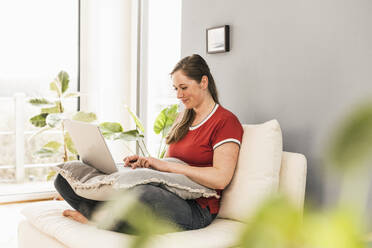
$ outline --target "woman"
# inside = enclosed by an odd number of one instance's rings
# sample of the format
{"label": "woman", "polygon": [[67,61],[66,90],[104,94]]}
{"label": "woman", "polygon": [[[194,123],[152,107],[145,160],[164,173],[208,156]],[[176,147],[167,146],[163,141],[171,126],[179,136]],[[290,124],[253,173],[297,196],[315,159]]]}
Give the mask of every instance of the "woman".
{"label": "woman", "polygon": [[[177,93],[177,98],[181,100],[185,107],[185,110],[178,119],[167,137],[168,150],[165,156],[177,158],[187,163],[187,165],[170,162],[150,157],[144,157],[136,155],[126,157],[123,164],[134,169],[140,167],[152,168],[161,171],[183,174],[199,184],[216,190],[219,195],[232,179],[237,162],[243,131],[242,127],[236,116],[219,105],[216,86],[207,64],[201,56],[194,54],[179,61],[171,73],[174,88]],[[162,188],[151,185],[141,185],[134,188],[140,195],[139,200],[148,206],[156,213],[160,213],[183,229],[188,230],[202,228],[210,224],[216,216],[219,210],[219,198],[200,198],[193,200],[184,200],[172,193]],[[66,181],[60,175],[56,178],[55,185],[57,190],[68,203],[78,211],[67,210],[62,214],[81,222],[86,223],[94,210],[101,202],[85,199],[76,195]]]}

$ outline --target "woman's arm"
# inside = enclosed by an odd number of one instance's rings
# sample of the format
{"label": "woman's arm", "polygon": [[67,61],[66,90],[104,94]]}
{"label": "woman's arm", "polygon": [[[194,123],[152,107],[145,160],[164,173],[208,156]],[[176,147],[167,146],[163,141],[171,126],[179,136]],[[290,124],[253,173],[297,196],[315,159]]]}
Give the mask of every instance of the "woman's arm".
{"label": "woman's arm", "polygon": [[207,187],[215,189],[224,189],[230,182],[233,176],[237,162],[239,153],[239,145],[235,143],[230,142],[222,145],[218,147],[214,150],[213,161],[213,167],[200,167],[192,166],[170,162],[165,161],[154,158],[148,158],[149,166],[161,171],[176,173],[185,175],[194,181]]}
{"label": "woman's arm", "polygon": [[[150,167],[149,164],[148,158],[142,157],[138,155],[130,155],[132,156],[128,156],[123,159],[124,163],[124,166],[129,167],[129,166],[133,169],[138,168],[136,167],[142,168],[146,168]],[[177,115],[176,119],[172,125],[171,129],[178,123],[181,121],[184,114],[184,110]],[[167,149],[164,155],[164,159],[168,157],[168,149]],[[160,160],[155,163],[159,163],[161,162]]]}
{"label": "woman's arm", "polygon": [[[214,150],[213,159],[213,167],[200,167],[192,166],[170,162],[151,157],[143,157],[136,155],[129,156],[124,159],[125,166],[130,166],[134,169],[138,167],[144,167],[146,168],[151,167],[157,170],[162,171],[176,173],[185,175],[194,181],[207,187],[215,189],[224,189],[230,182],[233,176],[237,163],[239,152],[239,145],[230,141],[218,147]],[[173,125],[180,121],[184,113],[180,113]],[[168,157],[168,150],[167,150],[164,157]]]}

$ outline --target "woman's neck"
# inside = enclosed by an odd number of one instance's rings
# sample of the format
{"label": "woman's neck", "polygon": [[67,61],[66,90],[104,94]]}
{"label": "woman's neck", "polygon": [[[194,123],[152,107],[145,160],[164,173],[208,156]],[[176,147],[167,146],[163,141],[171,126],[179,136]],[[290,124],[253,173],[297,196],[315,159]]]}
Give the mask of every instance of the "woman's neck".
{"label": "woman's neck", "polygon": [[195,121],[198,122],[198,121],[203,119],[211,113],[216,104],[212,97],[209,97],[204,101],[197,107],[193,108],[195,112]]}

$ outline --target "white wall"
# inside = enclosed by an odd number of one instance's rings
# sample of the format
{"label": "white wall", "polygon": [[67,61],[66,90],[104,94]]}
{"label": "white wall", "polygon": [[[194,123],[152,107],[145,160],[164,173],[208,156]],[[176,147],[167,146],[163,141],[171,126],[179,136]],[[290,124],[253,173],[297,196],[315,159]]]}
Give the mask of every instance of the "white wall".
{"label": "white wall", "polygon": [[[364,97],[372,97],[372,1],[367,0],[197,0],[184,0],[182,8],[182,56],[199,53],[207,60],[215,77],[220,95],[222,104],[236,113],[243,123],[257,123],[276,118],[280,122],[284,137],[284,150],[303,153],[308,157],[308,188],[307,199],[317,202],[327,202],[329,197],[321,186],[324,179],[321,160],[324,144],[329,139],[329,132],[333,130],[337,120],[350,109],[350,105]],[[205,28],[229,24],[231,28],[231,52],[211,55],[205,53]]]}

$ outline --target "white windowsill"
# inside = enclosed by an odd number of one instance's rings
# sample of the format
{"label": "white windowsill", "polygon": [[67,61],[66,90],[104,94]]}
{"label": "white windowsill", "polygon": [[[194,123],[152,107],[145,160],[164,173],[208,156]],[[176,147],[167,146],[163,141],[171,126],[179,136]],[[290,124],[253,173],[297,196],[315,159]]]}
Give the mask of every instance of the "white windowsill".
{"label": "white windowsill", "polygon": [[36,182],[32,183],[14,184],[0,184],[0,203],[16,202],[21,201],[26,201],[44,199],[53,198],[57,196],[57,193],[54,188],[52,180],[48,182]]}

